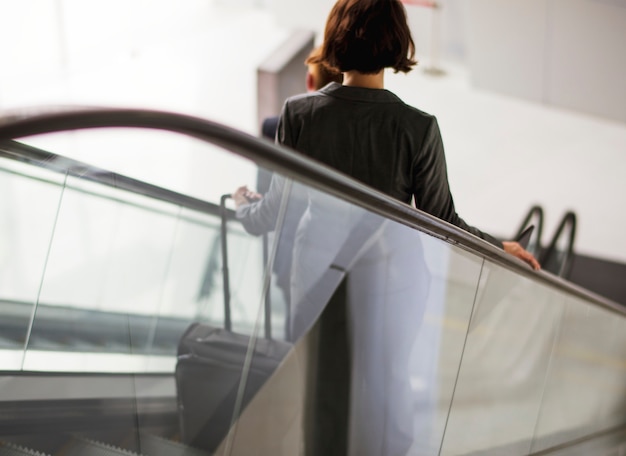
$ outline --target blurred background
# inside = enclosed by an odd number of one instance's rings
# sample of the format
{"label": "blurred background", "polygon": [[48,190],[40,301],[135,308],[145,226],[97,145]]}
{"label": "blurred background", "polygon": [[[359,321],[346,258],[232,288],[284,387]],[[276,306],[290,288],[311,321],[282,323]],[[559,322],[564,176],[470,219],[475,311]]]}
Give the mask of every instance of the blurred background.
{"label": "blurred background", "polygon": [[[545,210],[545,232],[550,235],[566,210],[578,214],[576,252],[622,264],[626,262],[626,239],[622,236],[626,183],[622,176],[626,170],[626,52],[626,0],[440,0],[437,10],[424,5],[430,2],[405,1],[421,64],[409,75],[387,75],[387,87],[409,103],[438,117],[446,148],[450,181],[459,214],[472,224],[501,237],[511,237],[530,206],[540,204]],[[0,110],[5,111],[48,105],[98,105],[163,109],[204,117],[258,135],[256,76],[257,67],[297,29],[312,30],[319,42],[332,0],[187,0],[183,3],[160,0],[1,0],[0,55]],[[179,156],[174,170],[166,158],[152,159],[148,150],[132,155],[94,149],[87,151],[67,150],[78,159],[152,182],[171,184],[200,196],[208,192],[202,166]],[[243,164],[240,173],[223,177],[219,184],[225,191],[243,183],[255,186],[255,173]]]}

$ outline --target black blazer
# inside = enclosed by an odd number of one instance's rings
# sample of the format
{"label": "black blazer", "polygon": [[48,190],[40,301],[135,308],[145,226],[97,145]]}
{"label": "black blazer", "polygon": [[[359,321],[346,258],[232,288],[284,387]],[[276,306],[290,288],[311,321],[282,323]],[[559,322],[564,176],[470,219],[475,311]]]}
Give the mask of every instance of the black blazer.
{"label": "black blazer", "polygon": [[449,185],[442,137],[435,117],[406,104],[394,94],[387,90],[344,86],[334,82],[317,91],[289,98],[284,105],[278,124],[277,142],[321,162],[390,196],[408,204],[413,200],[417,208],[469,232],[501,248],[503,244],[492,236],[466,223],[456,212]]}

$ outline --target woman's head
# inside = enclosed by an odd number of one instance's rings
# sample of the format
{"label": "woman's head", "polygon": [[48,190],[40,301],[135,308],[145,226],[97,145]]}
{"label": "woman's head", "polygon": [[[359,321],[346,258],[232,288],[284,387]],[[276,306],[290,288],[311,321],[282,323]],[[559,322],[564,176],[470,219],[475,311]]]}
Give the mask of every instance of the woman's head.
{"label": "woman's head", "polygon": [[407,22],[405,9],[399,0],[338,0],[332,9],[327,19],[323,46],[319,61],[342,72],[355,71],[366,74],[374,74],[386,68],[392,68],[397,72],[409,72],[417,62],[414,60],[415,48]]}

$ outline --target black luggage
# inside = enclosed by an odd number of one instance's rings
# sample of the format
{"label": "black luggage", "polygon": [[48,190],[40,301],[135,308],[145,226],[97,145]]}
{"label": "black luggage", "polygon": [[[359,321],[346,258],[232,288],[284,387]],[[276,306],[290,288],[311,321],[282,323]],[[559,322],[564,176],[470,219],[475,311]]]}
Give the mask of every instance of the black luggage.
{"label": "black luggage", "polygon": [[[224,327],[215,327],[194,322],[185,332],[179,342],[177,363],[175,372],[178,407],[182,441],[191,446],[213,452],[225,438],[232,424],[238,417],[234,415],[236,406],[240,405],[240,412],[244,409],[285,357],[292,346],[286,342],[271,339],[269,325],[269,301],[265,300],[265,337],[256,339],[250,358],[246,359],[250,343],[250,336],[235,333],[231,331],[230,310],[230,290],[229,286],[226,230],[227,218],[225,201],[230,195],[224,195],[221,199],[222,249],[224,285]],[[243,385],[241,381],[244,367],[247,372]],[[241,390],[241,400],[236,401]]]}

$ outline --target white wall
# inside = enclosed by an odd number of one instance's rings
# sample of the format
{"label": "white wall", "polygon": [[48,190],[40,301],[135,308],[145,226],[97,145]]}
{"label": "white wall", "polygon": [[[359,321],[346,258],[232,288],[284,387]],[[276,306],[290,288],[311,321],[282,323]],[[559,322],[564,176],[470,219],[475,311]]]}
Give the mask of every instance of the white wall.
{"label": "white wall", "polygon": [[513,1],[508,0],[502,1],[476,0],[471,3],[468,13],[468,59],[472,83],[477,87],[508,94],[539,102],[543,101],[543,92],[546,28],[546,17],[549,0]]}
{"label": "white wall", "polygon": [[[444,60],[468,63],[471,74],[471,81],[477,87],[623,122],[626,122],[626,87],[623,76],[626,72],[626,53],[623,49],[626,38],[626,1],[619,0],[438,0],[442,7],[435,13],[440,15],[441,29],[433,35],[433,11],[427,8],[406,5],[419,57],[427,66],[433,56],[432,39],[439,41],[435,47]],[[306,27],[317,31],[321,40],[325,19],[335,0],[274,0],[269,6],[280,24],[287,27]]]}
{"label": "white wall", "polygon": [[626,85],[624,77],[626,70],[626,3],[622,0],[472,0],[469,10],[469,64],[474,84],[478,87],[603,117],[626,123]]}

